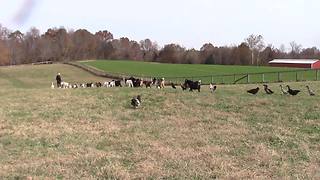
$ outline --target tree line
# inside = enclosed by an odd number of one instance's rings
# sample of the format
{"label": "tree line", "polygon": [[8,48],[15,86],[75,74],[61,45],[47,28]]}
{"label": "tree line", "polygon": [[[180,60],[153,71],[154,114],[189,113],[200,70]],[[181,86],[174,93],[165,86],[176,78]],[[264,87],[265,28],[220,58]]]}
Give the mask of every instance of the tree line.
{"label": "tree line", "polygon": [[164,63],[204,64],[242,65],[265,65],[271,60],[277,58],[305,58],[320,59],[320,51],[315,47],[309,48],[305,48],[293,41],[290,44],[290,51],[287,51],[284,45],[279,48],[269,45],[265,45],[264,38],[260,35],[251,35],[238,45],[230,46],[216,46],[210,43],[204,44],[199,50],[193,49],[188,49],[178,44],[168,44],[161,47],[155,42],[149,39],[142,40],[138,42],[124,37],[118,39],[114,39],[113,34],[106,30],[97,32],[93,34],[85,29],[71,30],[68,31],[64,28],[52,28],[41,34],[37,28],[32,28],[24,34],[18,30],[14,31],[8,29],[0,24],[0,65],[11,65],[24,64],[45,61],[52,61],[56,62],[67,61],[95,59],[129,60],[142,61],[150,61]]}

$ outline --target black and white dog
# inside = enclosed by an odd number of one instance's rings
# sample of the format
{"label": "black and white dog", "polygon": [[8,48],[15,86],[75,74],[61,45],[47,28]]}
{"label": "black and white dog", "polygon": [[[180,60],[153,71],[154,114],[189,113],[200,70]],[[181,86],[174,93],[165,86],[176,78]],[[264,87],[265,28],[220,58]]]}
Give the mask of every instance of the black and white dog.
{"label": "black and white dog", "polygon": [[135,109],[139,107],[141,104],[141,97],[139,94],[138,96],[131,99],[131,104]]}

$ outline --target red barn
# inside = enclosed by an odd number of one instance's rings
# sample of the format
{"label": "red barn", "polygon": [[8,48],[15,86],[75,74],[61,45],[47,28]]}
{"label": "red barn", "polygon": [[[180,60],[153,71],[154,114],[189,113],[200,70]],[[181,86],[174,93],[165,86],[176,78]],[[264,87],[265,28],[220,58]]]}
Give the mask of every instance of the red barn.
{"label": "red barn", "polygon": [[303,68],[316,69],[320,69],[320,60],[316,59],[275,59],[269,62],[270,67],[271,66],[276,67],[286,67]]}

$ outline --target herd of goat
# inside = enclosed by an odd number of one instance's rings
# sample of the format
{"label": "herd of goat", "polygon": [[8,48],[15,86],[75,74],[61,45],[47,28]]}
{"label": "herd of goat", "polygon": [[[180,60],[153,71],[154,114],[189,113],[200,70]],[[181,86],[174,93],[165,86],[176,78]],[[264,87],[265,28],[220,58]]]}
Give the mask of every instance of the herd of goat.
{"label": "herd of goat", "polygon": [[[165,85],[170,85],[173,89],[177,89],[175,84],[171,83],[165,84],[165,82],[164,78],[160,78],[158,79],[154,78],[150,81],[148,81],[132,77],[131,77],[127,79],[123,78],[124,84],[124,86],[129,87],[141,87],[145,86],[147,88],[152,88],[150,87],[154,86],[157,88],[161,89],[165,87]],[[107,81],[103,83],[99,82],[82,83],[78,84],[74,83],[75,84],[65,82],[61,82],[61,84],[59,88],[79,88],[108,87],[106,88],[113,87],[122,87],[123,85],[121,80],[113,80],[111,81]],[[180,84],[180,86],[183,91],[187,90],[191,91],[196,90],[200,93],[201,85],[201,80],[197,81],[194,81],[186,79],[185,82]],[[287,90],[284,89],[282,85],[280,85],[280,92],[285,95],[290,95],[294,96],[298,94],[301,90],[297,90],[291,89],[289,85],[286,86]],[[264,84],[263,86],[266,94],[271,94],[275,93],[267,86],[269,85]],[[258,86],[257,88],[251,89],[247,91],[249,93],[254,95],[258,93],[260,89]],[[214,93],[217,88],[217,86],[213,84],[209,85],[210,92]],[[314,96],[315,95],[314,91],[311,90],[309,86],[306,86],[307,89],[310,96]],[[55,87],[52,81],[51,89]]]}

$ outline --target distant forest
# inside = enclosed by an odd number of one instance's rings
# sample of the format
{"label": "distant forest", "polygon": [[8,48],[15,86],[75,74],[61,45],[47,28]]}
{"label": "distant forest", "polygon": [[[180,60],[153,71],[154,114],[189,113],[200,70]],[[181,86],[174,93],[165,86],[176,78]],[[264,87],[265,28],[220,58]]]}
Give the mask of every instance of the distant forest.
{"label": "distant forest", "polygon": [[241,44],[232,46],[223,46],[219,47],[209,43],[204,44],[199,50],[193,49],[188,49],[178,44],[168,44],[163,47],[159,47],[157,43],[149,39],[142,40],[138,42],[124,37],[115,40],[112,33],[106,30],[97,32],[93,34],[85,29],[73,30],[68,31],[63,28],[55,28],[49,29],[43,34],[36,28],[32,28],[24,34],[19,31],[12,31],[0,24],[0,65],[11,65],[24,64],[45,61],[61,62],[78,60],[99,59],[125,60],[144,61],[149,61],[165,63],[204,64],[241,65],[265,65],[271,60],[277,58],[320,58],[320,51],[315,47],[307,48],[303,49],[302,46],[293,41],[290,44],[290,51],[287,51],[283,44],[280,48],[276,48],[271,45],[266,45],[261,35],[251,35],[245,39]]}

